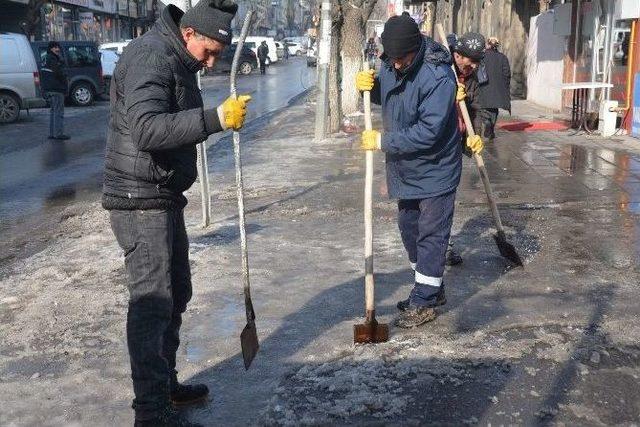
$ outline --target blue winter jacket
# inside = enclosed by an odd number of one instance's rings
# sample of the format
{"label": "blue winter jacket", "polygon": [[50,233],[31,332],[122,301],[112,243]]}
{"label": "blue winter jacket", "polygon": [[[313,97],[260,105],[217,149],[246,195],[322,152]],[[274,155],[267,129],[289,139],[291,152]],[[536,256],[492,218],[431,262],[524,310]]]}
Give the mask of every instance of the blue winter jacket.
{"label": "blue winter jacket", "polygon": [[388,58],[382,57],[383,63],[371,94],[372,103],[381,104],[383,117],[382,150],[386,155],[387,186],[390,197],[402,199],[421,199],[446,194],[456,189],[459,184],[462,166],[460,136],[458,128],[458,115],[455,103],[456,82],[451,67],[451,56],[445,48],[426,36],[413,62],[404,74],[398,73]]}

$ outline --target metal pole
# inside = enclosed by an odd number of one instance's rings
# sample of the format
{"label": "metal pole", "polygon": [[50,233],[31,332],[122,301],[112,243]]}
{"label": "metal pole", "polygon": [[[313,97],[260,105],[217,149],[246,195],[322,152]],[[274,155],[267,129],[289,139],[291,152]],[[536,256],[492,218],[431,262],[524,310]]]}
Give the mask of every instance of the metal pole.
{"label": "metal pole", "polygon": [[322,0],[321,19],[321,35],[318,52],[318,91],[316,107],[315,138],[315,142],[320,142],[326,137],[326,126],[328,114],[328,72],[331,43],[331,31],[330,0]]}
{"label": "metal pole", "polygon": [[[206,146],[207,140],[206,140],[196,146],[197,150],[197,166],[198,178],[200,185],[201,202],[202,212],[202,225],[204,229],[209,226],[211,221],[211,213],[210,192]],[[201,92],[202,89],[200,72],[196,74],[198,88]],[[184,3],[185,11],[189,10],[191,7],[191,0],[186,0]]]}

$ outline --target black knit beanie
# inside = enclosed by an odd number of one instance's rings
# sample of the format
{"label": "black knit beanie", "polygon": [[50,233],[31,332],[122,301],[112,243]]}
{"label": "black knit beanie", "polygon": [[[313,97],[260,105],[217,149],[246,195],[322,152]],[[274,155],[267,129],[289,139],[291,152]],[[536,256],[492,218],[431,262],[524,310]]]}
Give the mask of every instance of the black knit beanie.
{"label": "black knit beanie", "polygon": [[196,32],[227,45],[231,44],[232,38],[231,22],[237,11],[238,5],[229,0],[201,0],[198,4],[187,11],[182,18],[179,25],[184,28],[189,27],[193,28]]}
{"label": "black knit beanie", "polygon": [[475,61],[480,61],[484,58],[485,44],[485,40],[484,36],[478,33],[469,32],[458,38],[455,45],[454,50],[456,52]]}
{"label": "black knit beanie", "polygon": [[385,55],[391,58],[400,58],[411,52],[419,51],[422,41],[422,37],[417,24],[410,16],[404,15],[391,17],[385,24],[381,39]]}

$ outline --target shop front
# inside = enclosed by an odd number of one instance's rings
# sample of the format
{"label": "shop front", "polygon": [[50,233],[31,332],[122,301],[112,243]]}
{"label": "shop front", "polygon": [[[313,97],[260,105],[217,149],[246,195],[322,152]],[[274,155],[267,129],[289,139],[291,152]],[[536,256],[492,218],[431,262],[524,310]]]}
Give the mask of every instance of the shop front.
{"label": "shop front", "polygon": [[95,41],[99,43],[118,40],[118,35],[116,29],[116,13],[115,0],[65,0],[63,1],[50,1],[42,7],[43,36],[44,40],[80,40]]}

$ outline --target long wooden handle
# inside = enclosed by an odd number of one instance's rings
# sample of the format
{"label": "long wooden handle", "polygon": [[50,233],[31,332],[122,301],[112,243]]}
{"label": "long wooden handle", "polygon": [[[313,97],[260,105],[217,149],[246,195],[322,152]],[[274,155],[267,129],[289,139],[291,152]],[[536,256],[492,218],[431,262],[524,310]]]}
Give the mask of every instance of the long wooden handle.
{"label": "long wooden handle", "polygon": [[[504,234],[504,230],[501,219],[493,193],[482,155],[479,153],[473,153],[485,191],[493,219],[498,233]],[[471,136],[476,136],[468,111],[465,100],[462,100],[458,102],[468,135]],[[444,47],[449,50],[448,42],[441,23],[436,24],[436,29]],[[453,63],[451,67],[455,75],[457,75],[455,65]]]}
{"label": "long wooden handle", "polygon": [[[240,146],[240,133],[234,130],[233,135],[233,140],[236,180],[236,188],[238,208],[240,236],[242,263],[242,270],[243,286],[247,323],[255,321],[255,313],[251,302],[248,255],[248,250],[246,234],[245,211],[244,204],[242,164]],[[233,59],[230,77],[230,87],[231,97],[237,98],[236,83],[237,68],[244,41],[247,35],[251,19],[254,11],[250,9],[246,15]]]}
{"label": "long wooden handle", "polygon": [[[373,246],[372,192],[373,184],[373,150],[366,150],[365,155],[365,177],[364,202],[365,246],[364,244],[365,260],[365,300],[366,316],[369,321],[374,318],[375,303],[374,286]],[[364,103],[365,125],[365,130],[372,130],[371,111],[370,91],[364,91],[363,95]],[[364,61],[366,71],[369,69],[368,61]]]}

